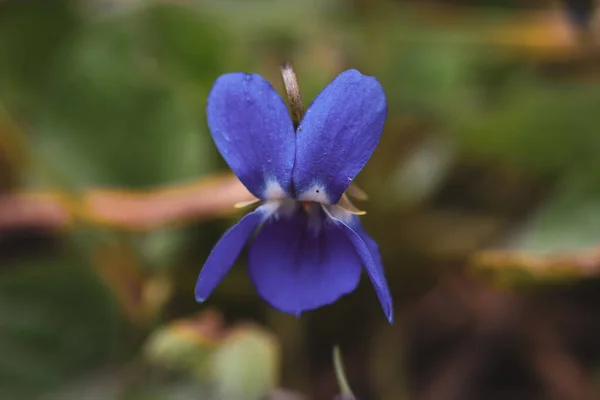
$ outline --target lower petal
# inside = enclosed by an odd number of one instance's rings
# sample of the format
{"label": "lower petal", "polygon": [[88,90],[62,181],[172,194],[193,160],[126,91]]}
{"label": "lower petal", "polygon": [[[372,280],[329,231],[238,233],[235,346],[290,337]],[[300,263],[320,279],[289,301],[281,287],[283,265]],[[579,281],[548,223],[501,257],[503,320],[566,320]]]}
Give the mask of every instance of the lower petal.
{"label": "lower petal", "polygon": [[347,213],[347,218],[340,218],[336,215],[328,213],[329,217],[336,222],[336,224],[342,228],[346,236],[352,243],[363,264],[374,287],[385,314],[389,322],[393,323],[393,304],[389,288],[386,280],[381,257],[376,243],[366,232],[362,226],[358,217]]}
{"label": "lower petal", "polygon": [[205,301],[215,288],[230,270],[238,256],[250,237],[262,221],[268,217],[270,210],[265,206],[261,206],[243,217],[239,222],[228,230],[214,247],[202,269],[198,278],[195,290],[196,301],[201,302]]}
{"label": "lower petal", "polygon": [[249,272],[258,293],[270,304],[278,310],[295,315],[333,303],[343,295],[351,292],[357,287],[362,270],[361,263],[352,244],[338,225],[325,218],[320,209],[316,217],[320,219],[317,224],[301,209],[290,215],[272,218],[265,223],[250,246],[248,258]]}

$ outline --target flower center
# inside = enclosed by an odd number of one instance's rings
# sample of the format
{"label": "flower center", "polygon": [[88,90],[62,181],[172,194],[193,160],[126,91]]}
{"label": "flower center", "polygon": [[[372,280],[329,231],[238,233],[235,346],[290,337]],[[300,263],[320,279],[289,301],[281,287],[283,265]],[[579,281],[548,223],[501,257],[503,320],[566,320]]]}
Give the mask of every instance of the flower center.
{"label": "flower center", "polygon": [[301,201],[299,202],[304,209],[307,213],[310,213],[312,207],[315,202],[305,201]]}

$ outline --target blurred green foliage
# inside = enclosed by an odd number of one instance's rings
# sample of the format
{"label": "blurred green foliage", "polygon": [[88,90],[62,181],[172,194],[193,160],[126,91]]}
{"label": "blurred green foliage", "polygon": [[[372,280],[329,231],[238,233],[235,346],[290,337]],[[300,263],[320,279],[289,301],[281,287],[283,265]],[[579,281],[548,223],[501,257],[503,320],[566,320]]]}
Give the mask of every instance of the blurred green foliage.
{"label": "blurred green foliage", "polygon": [[3,356],[0,368],[0,398],[33,398],[46,392],[48,388],[63,384],[75,378],[84,370],[91,368],[110,359],[116,350],[120,321],[115,302],[109,295],[90,269],[81,261],[60,258],[53,260],[7,266],[0,281],[0,301],[2,308],[0,326],[0,350]]}
{"label": "blurred green foliage", "polygon": [[[411,293],[406,275],[428,275],[412,266],[409,255],[435,259],[429,233],[415,250],[412,224],[440,233],[435,237],[452,238],[464,232],[467,250],[474,251],[500,236],[507,247],[548,253],[592,247],[600,242],[600,137],[597,123],[600,97],[597,78],[548,67],[557,61],[526,56],[514,46],[499,45],[493,33],[522,11],[482,9],[456,23],[425,18],[412,7],[376,1],[363,13],[360,1],[201,1],[75,1],[33,2],[10,0],[0,3],[0,100],[22,132],[0,132],[0,145],[22,135],[34,165],[18,165],[20,190],[35,187],[59,189],[78,195],[90,187],[113,186],[131,190],[185,181],[226,169],[213,144],[205,123],[204,105],[212,83],[220,74],[239,70],[261,73],[282,93],[277,67],[287,58],[296,64],[306,106],[330,79],[345,68],[356,68],[381,80],[389,100],[389,119],[382,143],[358,181],[369,191],[367,226],[381,245],[392,287],[396,293]],[[55,398],[76,398],[94,387],[110,389],[137,399],[182,399],[200,391],[214,393],[212,385],[185,374],[181,380],[160,379],[142,389],[129,390],[130,375],[119,371],[132,360],[164,370],[181,353],[201,365],[210,352],[199,351],[194,342],[171,342],[172,319],[201,308],[193,302],[193,280],[226,222],[194,225],[190,228],[170,227],[137,235],[103,229],[89,241],[70,243],[65,257],[54,251],[23,252],[16,263],[7,256],[0,275],[0,398],[26,399],[65,387]],[[178,290],[145,326],[132,329],[115,297],[115,290],[88,266],[93,252],[108,241],[131,248],[141,266],[137,278],[160,275],[174,282]],[[255,376],[257,397],[280,384],[271,373],[277,365],[265,335],[222,345],[215,370],[228,386],[215,386],[225,392],[240,383],[239,375]],[[510,179],[523,184],[504,196],[518,198],[525,213],[513,213],[508,205],[495,209],[483,200],[475,204],[443,197],[459,180],[456,171],[471,163],[487,168],[510,167]],[[244,279],[242,267],[223,283],[221,293],[235,293],[235,299],[221,307],[264,321],[268,312],[247,301],[251,287]],[[169,353],[143,360],[137,354],[161,341]],[[469,227],[481,224],[481,214],[498,225],[487,238]],[[496,196],[504,188],[475,186],[479,199]],[[532,181],[544,188],[542,199],[533,201],[521,192],[534,192]],[[356,303],[343,302],[338,310],[351,321]],[[112,371],[92,380],[76,380],[104,367]],[[359,290],[362,307],[377,307],[372,295],[362,306],[365,293]],[[439,218],[439,209],[451,212],[453,224]],[[344,332],[355,329],[344,325],[335,329]],[[69,232],[80,239],[80,228]]]}

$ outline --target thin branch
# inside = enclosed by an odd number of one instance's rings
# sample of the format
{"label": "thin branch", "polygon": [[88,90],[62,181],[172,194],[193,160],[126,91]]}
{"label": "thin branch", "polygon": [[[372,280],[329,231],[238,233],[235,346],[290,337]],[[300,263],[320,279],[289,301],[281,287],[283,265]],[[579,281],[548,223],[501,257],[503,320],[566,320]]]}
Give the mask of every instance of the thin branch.
{"label": "thin branch", "polygon": [[527,271],[531,275],[535,277],[549,279],[571,277],[584,277],[597,276],[600,272],[600,247],[594,247],[575,252],[570,252],[541,255],[520,251],[486,251],[475,254],[471,261],[471,265],[474,269],[500,273],[517,270]]}
{"label": "thin branch", "polygon": [[205,220],[235,213],[234,204],[250,200],[254,198],[233,174],[222,174],[201,179],[191,183],[139,192],[114,189],[91,189],[78,196],[55,190],[32,192],[19,192],[0,195],[0,231],[22,228],[34,228],[67,229],[75,223],[84,223],[130,231],[144,231],[165,225],[196,220]]}

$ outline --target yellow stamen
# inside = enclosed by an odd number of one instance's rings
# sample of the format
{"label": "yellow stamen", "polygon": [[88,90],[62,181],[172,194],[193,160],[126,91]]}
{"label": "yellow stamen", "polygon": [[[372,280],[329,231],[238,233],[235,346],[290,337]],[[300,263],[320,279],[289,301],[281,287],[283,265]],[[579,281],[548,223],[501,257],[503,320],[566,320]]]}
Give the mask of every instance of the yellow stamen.
{"label": "yellow stamen", "polygon": [[339,203],[338,201],[338,206],[339,206],[346,211],[352,214],[357,215],[365,215],[367,211],[360,210],[353,205],[346,194],[345,192],[340,199]]}
{"label": "yellow stamen", "polygon": [[255,199],[251,200],[242,202],[237,202],[239,203],[234,204],[234,208],[238,209],[247,207],[255,204],[261,201],[260,199]]}

